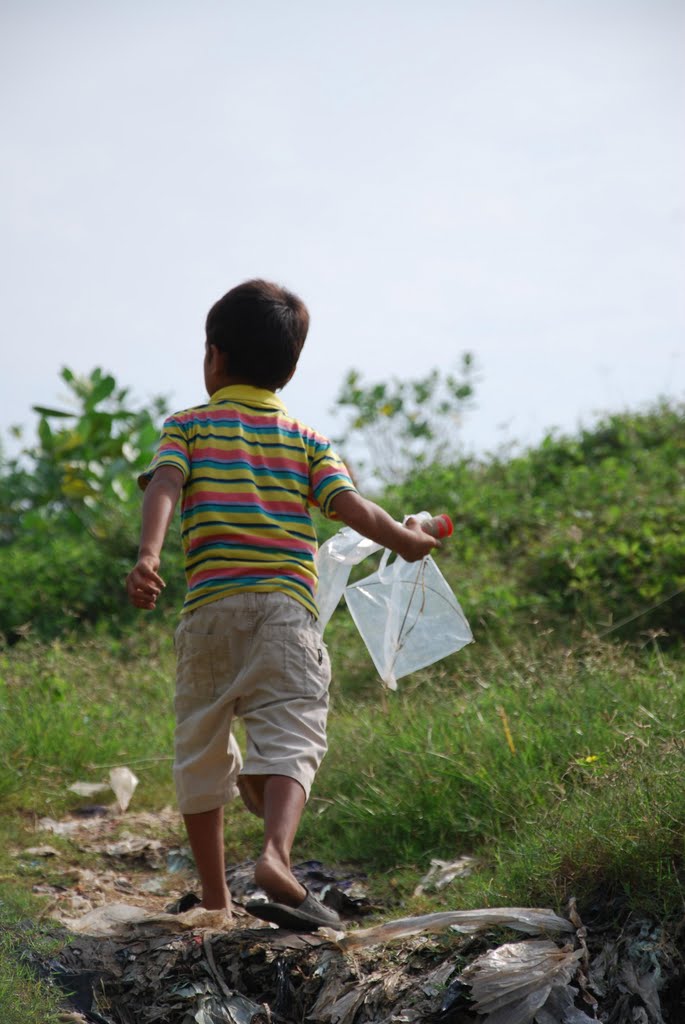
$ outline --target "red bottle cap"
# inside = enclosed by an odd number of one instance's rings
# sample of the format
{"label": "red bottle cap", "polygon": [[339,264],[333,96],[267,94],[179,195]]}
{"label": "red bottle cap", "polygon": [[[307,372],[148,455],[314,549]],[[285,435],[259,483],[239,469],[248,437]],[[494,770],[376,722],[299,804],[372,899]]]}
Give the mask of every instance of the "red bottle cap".
{"label": "red bottle cap", "polygon": [[449,516],[445,513],[435,517],[435,521],[438,529],[438,537],[443,538],[451,536],[454,529],[453,524]]}

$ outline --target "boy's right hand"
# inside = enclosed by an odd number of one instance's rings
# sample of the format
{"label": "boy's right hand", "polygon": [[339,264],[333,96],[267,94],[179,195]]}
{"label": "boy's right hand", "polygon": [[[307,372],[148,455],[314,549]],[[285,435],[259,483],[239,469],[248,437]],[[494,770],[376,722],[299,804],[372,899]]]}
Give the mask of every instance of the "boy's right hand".
{"label": "boy's right hand", "polygon": [[331,502],[333,513],[348,526],[382,546],[393,550],[406,561],[411,562],[417,561],[427,556],[434,547],[440,547],[439,541],[423,530],[418,519],[410,517],[404,525],[395,521],[380,506],[352,490],[346,490],[335,496]]}
{"label": "boy's right hand", "polygon": [[126,587],[129,600],[134,606],[142,609],[153,610],[156,606],[157,598],[166,584],[157,572],[160,564],[160,559],[149,555],[139,556],[138,561],[126,578]]}
{"label": "boy's right hand", "polygon": [[396,551],[405,561],[410,562],[418,561],[430,554],[433,548],[440,547],[440,542],[422,529],[420,520],[410,517],[404,524],[406,539],[402,538],[402,545],[396,546]]}

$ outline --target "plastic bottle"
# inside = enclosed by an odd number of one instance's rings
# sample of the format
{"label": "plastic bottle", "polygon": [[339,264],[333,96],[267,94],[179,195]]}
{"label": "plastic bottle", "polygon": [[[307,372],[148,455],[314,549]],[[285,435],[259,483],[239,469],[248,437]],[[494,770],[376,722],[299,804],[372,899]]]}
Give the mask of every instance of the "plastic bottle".
{"label": "plastic bottle", "polygon": [[420,520],[421,529],[425,532],[437,539],[443,539],[452,535],[453,531],[453,524],[449,516],[445,513],[436,516]]}

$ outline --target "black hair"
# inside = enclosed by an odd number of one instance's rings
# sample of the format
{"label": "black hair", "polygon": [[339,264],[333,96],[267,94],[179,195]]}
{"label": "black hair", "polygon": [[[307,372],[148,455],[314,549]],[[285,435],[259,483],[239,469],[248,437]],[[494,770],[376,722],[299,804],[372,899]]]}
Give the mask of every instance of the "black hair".
{"label": "black hair", "polygon": [[231,376],[240,378],[253,385],[274,390],[283,387],[295,369],[309,328],[309,312],[300,298],[281,286],[259,279],[253,279],[233,288],[214,304],[206,317],[206,341],[226,355],[226,369]]}

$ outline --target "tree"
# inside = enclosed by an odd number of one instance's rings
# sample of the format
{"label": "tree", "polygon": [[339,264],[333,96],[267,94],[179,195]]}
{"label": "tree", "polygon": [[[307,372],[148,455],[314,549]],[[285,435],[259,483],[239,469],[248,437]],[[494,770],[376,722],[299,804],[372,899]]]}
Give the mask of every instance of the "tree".
{"label": "tree", "polygon": [[370,457],[368,461],[358,460],[357,465],[384,484],[395,483],[405,479],[414,471],[432,463],[448,461],[458,455],[458,436],[464,413],[473,403],[475,370],[473,356],[469,353],[463,353],[458,375],[434,369],[424,377],[411,380],[393,380],[365,385],[358,370],[350,370],[336,399],[336,408],[352,411],[341,439],[336,442],[348,451],[361,441]]}
{"label": "tree", "polygon": [[[114,378],[97,367],[88,377],[78,377],[66,367],[61,372],[73,409],[33,406],[38,419],[36,440],[13,459],[0,458],[0,631],[11,643],[32,631],[46,638],[58,635],[81,623],[105,619],[113,629],[137,614],[127,604],[123,580],[136,554],[140,500],[136,478],[149,462],[159,434],[158,421],[167,409],[164,400],[155,398],[148,409],[132,408],[127,389],[118,387]],[[180,553],[167,562],[167,593],[173,606],[183,589]]]}
{"label": "tree", "polygon": [[151,409],[133,409],[128,406],[128,389],[118,387],[114,378],[97,367],[88,377],[78,377],[66,366],[59,375],[69,388],[74,411],[37,405],[32,410],[39,416],[36,443],[23,449],[17,458],[0,461],[0,472],[4,484],[0,501],[0,543],[11,543],[22,533],[59,527],[78,534],[85,530],[103,541],[108,538],[136,500],[136,477],[147,465],[159,433],[157,421],[166,411],[166,403],[160,397],[153,400]]}

